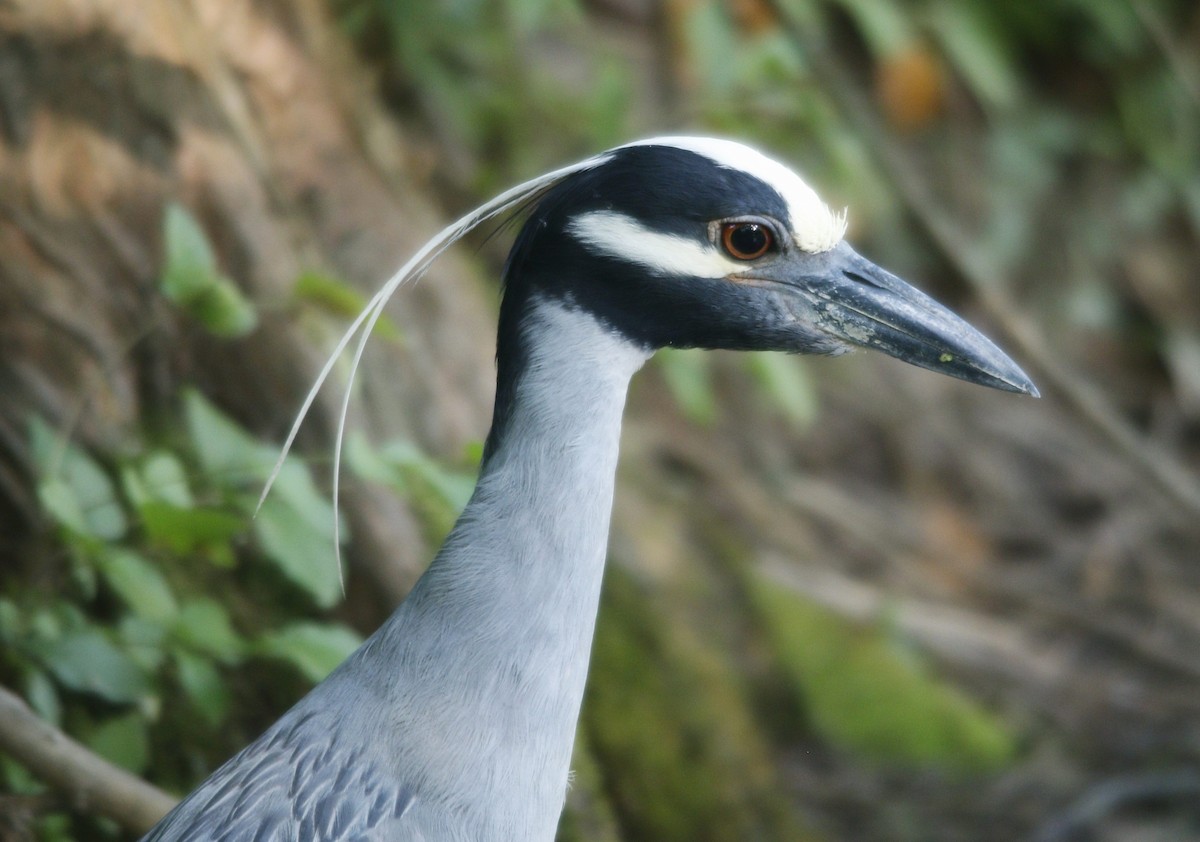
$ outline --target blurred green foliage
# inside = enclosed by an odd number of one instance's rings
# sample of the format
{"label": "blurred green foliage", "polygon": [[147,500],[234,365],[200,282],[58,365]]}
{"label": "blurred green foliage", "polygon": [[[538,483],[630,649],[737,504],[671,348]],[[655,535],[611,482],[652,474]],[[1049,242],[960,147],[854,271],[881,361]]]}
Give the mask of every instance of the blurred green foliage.
{"label": "blurred green foliage", "polygon": [[[307,270],[298,277],[292,289],[292,297],[298,304],[310,306],[327,315],[351,319],[356,317],[368,306],[368,298],[342,280],[324,272]],[[402,332],[387,313],[381,313],[373,329],[373,338],[399,343],[402,339]]]}
{"label": "blurred green foliage", "polygon": [[[30,581],[9,586],[0,600],[0,671],[42,717],[70,732],[104,757],[133,772],[185,791],[261,729],[258,706],[239,713],[234,700],[269,663],[281,671],[280,690],[289,701],[322,679],[362,642],[359,634],[327,616],[343,595],[333,544],[334,507],[312,480],[308,466],[294,458],[281,465],[267,499],[257,499],[276,463],[278,447],[262,443],[193,389],[184,389],[165,437],[151,429],[116,453],[91,454],[34,417],[28,434],[51,559]],[[160,286],[165,297],[219,339],[237,339],[257,326],[257,310],[218,269],[212,248],[196,220],[180,205],[168,205],[165,215],[165,263]],[[473,488],[473,474],[448,472],[413,446],[394,443],[375,450],[355,436],[348,451],[350,466],[369,480],[388,483],[413,501],[436,541],[444,537]],[[297,280],[294,301],[341,317],[366,303],[344,283],[326,275],[307,273]],[[109,821],[51,816],[37,821],[43,839],[116,838],[121,834]],[[8,792],[38,792],[42,785],[6,758],[0,758],[0,782]],[[399,339],[399,329],[384,317],[376,333],[383,338]]]}
{"label": "blurred green foliage", "polygon": [[[972,213],[958,221],[994,274],[1024,287],[1052,321],[1094,329],[1131,330],[1134,342],[1145,342],[1144,327],[1129,311],[1124,293],[1102,279],[1127,259],[1130,240],[1182,222],[1200,232],[1200,92],[1194,58],[1179,54],[1168,36],[1190,6],[1180,0],[1108,3],[1091,0],[1054,0],[1041,4],[998,4],[977,0],[923,0],[903,3],[874,0],[780,0],[777,8],[808,35],[810,43],[796,44],[765,3],[702,2],[672,5],[646,24],[664,29],[654,38],[671,52],[658,67],[628,66],[583,6],[573,0],[456,0],[335,0],[333,8],[362,49],[384,69],[385,87],[396,104],[419,111],[452,155],[457,175],[466,161],[470,188],[480,196],[559,162],[639,135],[685,128],[748,137],[803,167],[835,205],[849,204],[855,235],[922,271],[937,265],[911,229],[911,210],[878,162],[877,145],[847,118],[838,97],[814,70],[811,48],[834,50],[862,75],[881,111],[904,143],[934,154],[940,149],[978,161],[969,179],[933,171]],[[712,360],[668,354],[655,361],[687,417],[708,424],[721,412],[712,384]],[[820,407],[798,364],[748,362],[769,398],[796,424],[812,423]],[[1182,353],[1196,344],[1168,325],[1151,338],[1163,354]],[[1029,257],[1050,250],[1059,282],[1050,286],[1025,279],[1047,267]],[[645,90],[661,87],[673,92],[657,110],[639,114],[629,104],[664,98]],[[561,74],[553,60],[560,49],[572,51],[571,72]],[[671,83],[645,75],[670,67]],[[1054,205],[1069,200],[1072,213],[1054,213]]]}
{"label": "blurred green foliage", "polygon": [[[207,746],[230,722],[235,671],[265,658],[290,666],[305,683],[317,682],[358,645],[360,637],[336,622],[308,619],[316,608],[329,607],[340,594],[331,545],[332,506],[315,488],[304,465],[285,465],[276,483],[277,492],[255,516],[256,495],[275,459],[275,450],[260,444],[193,390],[181,395],[180,438],[101,460],[58,435],[37,418],[30,424],[30,444],[39,471],[38,494],[59,548],[43,577],[61,577],[51,590],[35,582],[7,590],[0,606],[3,671],[22,687],[31,706],[48,721],[64,727],[106,758],[138,774],[151,771],[152,746],[159,737],[173,744],[167,763],[208,765]],[[6,764],[7,785],[19,791],[32,785]],[[173,780],[179,766],[153,770],[159,780]],[[188,738],[180,741],[178,718],[192,719]]]}
{"label": "blurred green foliage", "polygon": [[[386,89],[393,99],[416,107],[438,128],[447,152],[466,151],[453,159],[469,171],[456,173],[482,195],[506,185],[514,174],[539,172],[548,158],[559,157],[564,149],[593,150],[619,143],[629,129],[626,110],[635,82],[621,57],[587,39],[586,22],[577,0],[402,0],[330,0],[346,31],[383,70]],[[568,44],[592,59],[586,86],[568,84],[547,66],[539,65],[539,38],[549,32],[569,35]]]}
{"label": "blurred green foliage", "polygon": [[855,752],[870,760],[923,767],[982,772],[1002,767],[1014,758],[1017,743],[1004,724],[947,683],[937,679],[921,661],[920,654],[879,627],[856,625],[821,606],[787,592],[777,584],[760,579],[753,584],[753,599],[785,672],[807,705],[810,719],[820,736],[839,748]]}
{"label": "blurred green foliage", "polygon": [[[36,419],[29,425],[40,499],[55,548],[44,569],[0,597],[0,668],[44,718],[62,725],[116,763],[184,789],[254,731],[238,712],[241,670],[282,668],[292,680],[281,696],[319,679],[356,645],[358,635],[327,618],[341,594],[332,544],[333,508],[301,463],[287,463],[256,519],[255,498],[277,455],[193,391],[179,395],[178,437],[163,440],[150,430],[119,453],[88,453]],[[1195,55],[1177,54],[1170,36],[1194,5],[1183,0],[1067,0],[1006,4],[978,0],[781,0],[778,4],[812,39],[856,69],[893,129],[881,142],[906,144],[930,158],[970,160],[970,179],[948,174],[940,189],[956,192],[974,248],[1042,305],[1045,320],[1118,330],[1134,322],[1125,294],[1112,283],[1132,245],[1167,228],[1191,244],[1200,230],[1200,102]],[[481,195],[564,160],[637,136],[682,127],[751,138],[804,168],[834,205],[850,204],[852,229],[915,267],[938,265],[911,225],[912,210],[877,160],[876,143],[848,121],[836,92],[819,83],[812,58],[767,11],[748,21],[743,3],[681,2],[661,21],[674,101],[635,115],[630,106],[651,82],[594,32],[585,4],[569,0],[329,0],[346,31],[381,70],[385,91],[441,140],[459,188]],[[597,768],[588,771],[647,838],[696,838],[742,819],[724,806],[758,795],[735,776],[764,762],[757,746],[739,743],[743,701],[727,671],[659,624],[628,581],[609,581],[593,670],[608,682],[592,689],[586,721]],[[754,608],[820,735],[833,745],[892,763],[988,770],[1008,763],[1017,749],[1006,725],[931,675],[919,658],[878,627],[862,628],[765,586],[754,594]],[[164,217],[163,294],[212,335],[233,339],[255,330],[258,310],[223,273],[197,219],[174,204]],[[434,543],[448,530],[471,487],[470,469],[449,470],[407,442],[374,447],[352,436],[345,452],[350,470],[410,497]],[[799,427],[812,423],[821,408],[802,359],[752,354],[743,361],[779,412]],[[711,424],[723,412],[708,357],[679,351],[660,355],[661,375],[689,420]],[[335,277],[312,271],[298,279],[294,300],[339,317],[359,311],[363,298]],[[43,821],[45,839],[96,838],[113,830],[100,823],[81,830],[61,815]],[[604,763],[634,764],[654,788],[639,792],[604,778]],[[0,773],[15,792],[36,788],[24,771],[0,757]],[[584,59],[583,78],[555,72],[556,49]],[[1154,324],[1147,343],[1166,354],[1175,340],[1170,324]],[[887,92],[897,85],[910,96],[891,112]],[[666,749],[694,758],[694,769],[673,766]],[[378,335],[399,340],[401,332],[384,317]],[[685,695],[701,702],[685,711],[675,703]],[[1046,262],[1061,271],[1046,285]]]}
{"label": "blurred green foliage", "polygon": [[181,205],[172,202],[166,209],[164,229],[165,265],[160,287],[165,296],[199,322],[206,330],[219,337],[234,338],[248,334],[258,325],[257,312],[235,283],[219,272],[215,256],[204,232],[192,215]]}
{"label": "blurred green foliage", "polygon": [[655,603],[621,567],[612,566],[606,575],[591,671],[583,713],[583,729],[589,749],[601,765],[602,788],[617,815],[624,838],[664,840],[803,839],[811,838],[775,787],[770,753],[752,719],[743,682],[735,669],[663,616],[668,608]]}
{"label": "blurred green foliage", "polygon": [[412,442],[394,440],[379,447],[372,446],[361,434],[353,432],[348,434],[345,452],[348,467],[364,479],[387,486],[413,505],[425,529],[425,536],[431,547],[440,545],[469,499],[474,489],[481,449],[473,446],[464,461],[473,469],[456,469],[430,457]]}

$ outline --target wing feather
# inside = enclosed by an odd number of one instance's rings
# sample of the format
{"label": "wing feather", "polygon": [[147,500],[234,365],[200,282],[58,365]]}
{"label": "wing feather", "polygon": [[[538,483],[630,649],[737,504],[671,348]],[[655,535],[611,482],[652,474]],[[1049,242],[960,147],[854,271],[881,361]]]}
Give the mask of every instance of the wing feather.
{"label": "wing feather", "polygon": [[261,738],[223,766],[145,836],[142,842],[365,842],[369,840],[418,840],[423,837],[415,827],[405,827],[404,817],[415,800],[415,790],[397,780],[393,769],[385,769],[359,749],[339,744],[336,728],[319,716],[309,715],[289,722],[287,716]]}

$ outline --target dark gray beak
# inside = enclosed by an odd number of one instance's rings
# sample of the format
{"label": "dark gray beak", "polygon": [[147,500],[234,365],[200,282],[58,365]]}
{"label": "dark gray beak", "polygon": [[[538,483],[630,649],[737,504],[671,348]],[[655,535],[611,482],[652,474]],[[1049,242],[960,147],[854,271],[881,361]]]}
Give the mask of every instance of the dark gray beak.
{"label": "dark gray beak", "polygon": [[1036,397],[1040,394],[1028,376],[1000,349],[968,323],[920,291],[856,253],[843,242],[828,252],[790,256],[755,271],[755,277],[780,284],[805,301],[803,319],[820,331],[844,343],[877,350],[908,363],[977,384]]}

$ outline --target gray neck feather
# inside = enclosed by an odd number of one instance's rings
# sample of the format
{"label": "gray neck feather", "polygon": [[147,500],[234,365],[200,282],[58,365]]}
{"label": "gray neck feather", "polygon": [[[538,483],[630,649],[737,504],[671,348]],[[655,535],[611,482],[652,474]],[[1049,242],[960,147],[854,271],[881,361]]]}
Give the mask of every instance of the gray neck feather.
{"label": "gray neck feather", "polygon": [[[551,840],[563,802],[576,724],[583,694],[607,546],[622,414],[629,380],[649,355],[599,325],[591,316],[549,301],[533,299],[521,324],[529,354],[517,379],[503,439],[493,443],[474,494],[442,550],[397,612],[346,666],[357,684],[367,675],[372,686],[362,694],[378,701],[379,718],[369,717],[370,736],[416,791],[412,819],[428,808],[431,817],[448,813],[460,816],[465,838]],[[422,792],[437,793],[443,804],[422,803]]]}

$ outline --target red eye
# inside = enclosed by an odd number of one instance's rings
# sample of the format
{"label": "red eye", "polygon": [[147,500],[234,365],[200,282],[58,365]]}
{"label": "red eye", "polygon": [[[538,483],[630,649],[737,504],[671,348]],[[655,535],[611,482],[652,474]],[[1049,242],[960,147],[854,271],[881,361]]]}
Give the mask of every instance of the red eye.
{"label": "red eye", "polygon": [[774,237],[770,228],[760,223],[750,222],[730,222],[723,225],[721,229],[721,243],[726,252],[735,259],[746,261],[757,259],[769,251],[774,244]]}

